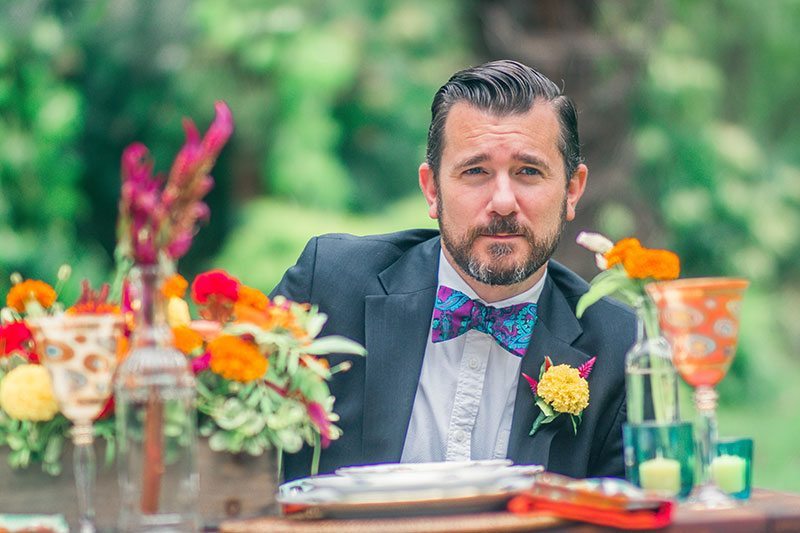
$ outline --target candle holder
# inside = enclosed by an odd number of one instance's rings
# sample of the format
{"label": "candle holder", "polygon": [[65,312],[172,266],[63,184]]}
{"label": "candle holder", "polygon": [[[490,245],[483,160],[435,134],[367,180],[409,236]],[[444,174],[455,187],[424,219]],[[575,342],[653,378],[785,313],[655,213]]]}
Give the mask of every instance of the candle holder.
{"label": "candle holder", "polygon": [[690,493],[693,485],[695,464],[693,430],[691,423],[687,422],[659,423],[646,422],[635,424],[624,424],[623,429],[623,436],[626,477],[630,482],[644,489],[657,493],[662,497],[675,498],[684,498]]}
{"label": "candle holder", "polygon": [[734,498],[745,500],[750,497],[752,474],[753,438],[729,438],[719,439],[717,445],[717,455],[711,463],[711,477],[721,490]]}

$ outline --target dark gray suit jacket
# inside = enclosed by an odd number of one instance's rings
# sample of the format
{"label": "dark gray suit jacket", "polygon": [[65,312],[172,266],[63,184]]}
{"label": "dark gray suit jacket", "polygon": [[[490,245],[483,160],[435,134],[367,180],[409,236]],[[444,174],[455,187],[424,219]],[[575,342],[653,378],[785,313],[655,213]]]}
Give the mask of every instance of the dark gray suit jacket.
{"label": "dark gray suit jacket", "polygon": [[[367,358],[332,355],[331,364],[352,359],[353,369],[335,376],[331,386],[344,435],[321,453],[320,473],[330,472],[341,466],[400,461],[422,364],[436,292],[440,244],[438,232],[431,230],[413,230],[390,234],[362,237],[334,234],[312,238],[294,266],[288,270],[271,295],[281,294],[295,301],[316,303],[330,317],[321,335],[340,334],[366,345]],[[623,468],[621,424],[625,421],[624,354],[634,341],[635,319],[632,311],[607,298],[593,305],[579,321],[573,313],[578,299],[589,287],[582,279],[558,263],[551,260],[545,285],[538,303],[538,319],[521,371],[536,378],[545,356],[550,356],[555,364],[566,363],[576,368],[593,356],[598,357],[589,380],[590,402],[576,436],[567,415],[541,427],[533,437],[527,433],[539,412],[525,379],[519,381],[507,456],[518,464],[542,464],[552,471],[576,477],[622,476]],[[309,448],[285,457],[286,480],[308,475],[311,457]]]}

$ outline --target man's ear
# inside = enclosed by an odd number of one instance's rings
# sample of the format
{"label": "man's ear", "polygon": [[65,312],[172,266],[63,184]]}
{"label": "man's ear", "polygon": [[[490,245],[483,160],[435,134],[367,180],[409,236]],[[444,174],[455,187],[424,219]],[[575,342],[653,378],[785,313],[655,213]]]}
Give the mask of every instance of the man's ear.
{"label": "man's ear", "polygon": [[420,166],[418,171],[419,175],[419,184],[423,194],[429,206],[429,217],[433,219],[438,219],[438,202],[437,185],[435,180],[433,171],[425,161]]}
{"label": "man's ear", "polygon": [[566,219],[571,222],[576,217],[576,208],[577,204],[585,190],[588,174],[588,167],[584,164],[579,164],[573,174],[567,186],[567,206]]}

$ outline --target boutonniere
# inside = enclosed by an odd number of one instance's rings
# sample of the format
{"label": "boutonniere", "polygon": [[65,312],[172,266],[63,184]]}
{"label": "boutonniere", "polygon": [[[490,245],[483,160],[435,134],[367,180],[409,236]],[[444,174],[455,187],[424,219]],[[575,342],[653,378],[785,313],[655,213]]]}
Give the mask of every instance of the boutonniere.
{"label": "boutonniere", "polygon": [[533,435],[543,424],[550,423],[562,414],[569,414],[572,423],[574,432],[577,435],[577,428],[581,421],[582,412],[589,404],[589,388],[587,380],[597,357],[594,357],[576,369],[566,364],[554,365],[550,357],[546,357],[539,373],[538,381],[523,373],[522,375],[530,385],[534,398],[535,404],[540,408],[540,412],[533,424],[529,435]]}

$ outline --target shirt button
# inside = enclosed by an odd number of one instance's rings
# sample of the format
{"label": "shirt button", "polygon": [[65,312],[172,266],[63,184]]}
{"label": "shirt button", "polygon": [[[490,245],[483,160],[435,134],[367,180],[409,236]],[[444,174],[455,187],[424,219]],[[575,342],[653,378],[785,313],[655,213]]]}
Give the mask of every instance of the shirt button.
{"label": "shirt button", "polygon": [[464,441],[466,437],[465,431],[459,430],[455,432],[454,437],[456,441],[460,443]]}
{"label": "shirt button", "polygon": [[473,357],[471,357],[468,361],[468,367],[473,370],[477,369],[479,365],[477,358]]}

